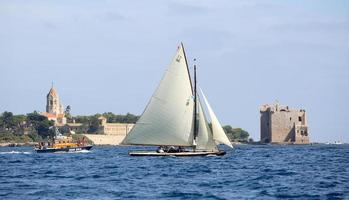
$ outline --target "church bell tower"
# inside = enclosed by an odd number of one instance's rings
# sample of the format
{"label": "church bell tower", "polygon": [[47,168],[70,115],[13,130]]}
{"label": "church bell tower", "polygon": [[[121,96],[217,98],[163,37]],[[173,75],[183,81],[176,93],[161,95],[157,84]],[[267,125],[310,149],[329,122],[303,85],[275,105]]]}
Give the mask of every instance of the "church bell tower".
{"label": "church bell tower", "polygon": [[47,93],[47,97],[46,112],[49,113],[56,114],[60,114],[64,113],[63,107],[60,102],[58,94],[54,87],[52,86],[48,94]]}

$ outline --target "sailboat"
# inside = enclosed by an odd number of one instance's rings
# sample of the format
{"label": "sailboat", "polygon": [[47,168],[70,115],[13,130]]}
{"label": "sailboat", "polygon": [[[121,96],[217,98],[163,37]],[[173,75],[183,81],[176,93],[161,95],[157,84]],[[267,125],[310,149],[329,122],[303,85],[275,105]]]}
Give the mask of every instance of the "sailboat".
{"label": "sailboat", "polygon": [[[159,146],[158,150],[154,151],[131,151],[128,155],[135,156],[197,156],[220,155],[225,155],[226,152],[218,149],[218,144],[223,144],[233,148],[221,125],[202,91],[202,100],[197,93],[196,72],[196,65],[194,65],[194,81],[191,80],[188,64],[183,44],[181,43],[170,65],[166,71],[158,87],[154,93],[140,118],[132,129],[120,144],[125,145]],[[209,125],[209,121],[205,114],[211,119],[211,128]],[[206,113],[203,104],[206,106]]]}

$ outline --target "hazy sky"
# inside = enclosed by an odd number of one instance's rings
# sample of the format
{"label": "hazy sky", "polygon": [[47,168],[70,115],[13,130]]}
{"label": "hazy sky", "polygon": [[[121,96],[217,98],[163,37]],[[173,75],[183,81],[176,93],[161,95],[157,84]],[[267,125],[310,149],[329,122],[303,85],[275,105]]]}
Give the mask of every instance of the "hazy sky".
{"label": "hazy sky", "polygon": [[246,129],[254,139],[259,140],[259,106],[277,100],[282,104],[298,108],[303,108],[307,111],[311,140],[321,142],[339,140],[349,143],[349,1],[321,0],[306,1],[296,0],[283,1],[239,0],[156,1],[48,0],[37,1],[23,0],[0,0],[0,112],[28,113],[34,110],[45,111],[46,95],[53,81],[64,105],[71,105],[73,115],[101,113],[105,112],[141,114],[172,58],[180,42],[184,43],[191,67],[193,58],[197,58],[199,82],[221,122]]}

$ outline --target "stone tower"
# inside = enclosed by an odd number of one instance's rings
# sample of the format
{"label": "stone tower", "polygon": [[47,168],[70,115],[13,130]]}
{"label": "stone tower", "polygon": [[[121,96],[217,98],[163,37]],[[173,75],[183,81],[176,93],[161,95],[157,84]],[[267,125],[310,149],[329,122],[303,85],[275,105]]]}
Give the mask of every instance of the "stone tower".
{"label": "stone tower", "polygon": [[54,88],[53,85],[47,95],[47,99],[46,110],[47,113],[56,114],[62,114],[64,113],[64,109],[62,104],[60,102],[59,97],[57,92]]}
{"label": "stone tower", "polygon": [[46,105],[46,112],[40,114],[48,118],[48,120],[51,120],[55,122],[55,126],[62,126],[66,124],[66,119],[65,117],[63,105],[61,103],[57,92],[54,88],[53,85],[46,97],[47,102]]}
{"label": "stone tower", "polygon": [[287,106],[280,106],[278,103],[270,105],[264,105],[260,107],[261,119],[260,117],[261,133],[261,143],[270,143],[303,144],[309,144],[309,134],[306,114],[305,110],[301,109],[292,109]]}

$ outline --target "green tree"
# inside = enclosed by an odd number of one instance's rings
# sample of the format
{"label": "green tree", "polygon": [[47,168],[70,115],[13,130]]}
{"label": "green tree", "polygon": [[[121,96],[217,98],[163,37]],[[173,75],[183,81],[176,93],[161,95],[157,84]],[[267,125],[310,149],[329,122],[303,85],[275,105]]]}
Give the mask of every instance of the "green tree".
{"label": "green tree", "polygon": [[30,133],[27,135],[33,142],[37,142],[42,140],[42,137],[35,133]]}
{"label": "green tree", "polygon": [[77,116],[75,117],[74,118],[76,123],[89,124],[90,118],[92,117],[88,116]]}
{"label": "green tree", "polygon": [[98,120],[99,117],[102,116],[106,117],[108,123],[136,123],[139,118],[139,116],[128,113],[125,115],[117,115],[111,112],[106,112],[102,114],[100,114],[98,113],[92,116],[78,116],[74,117],[76,123],[81,123],[89,125],[94,124],[96,125],[97,124],[96,119]]}
{"label": "green tree", "polygon": [[68,105],[65,110],[64,113],[65,113],[65,117],[69,120],[70,120],[72,116],[71,115],[71,107],[72,106]]}
{"label": "green tree", "polygon": [[102,115],[107,118],[107,122],[110,123],[136,123],[139,118],[140,117],[129,113],[128,113],[125,115],[115,115],[115,114],[111,112],[106,112],[108,113],[103,113]]}
{"label": "green tree", "polygon": [[240,128],[233,128],[229,125],[225,125],[227,126],[223,126],[223,128],[230,141],[234,141],[247,142],[249,137],[249,133],[246,131]]}
{"label": "green tree", "polygon": [[2,123],[4,128],[13,129],[11,128],[15,126],[15,124],[13,114],[14,113],[10,112],[4,111],[6,112],[2,113]]}
{"label": "green tree", "polygon": [[24,123],[25,125],[25,123],[27,119],[25,115],[14,115],[13,118],[13,122],[18,128],[22,126]]}
{"label": "green tree", "polygon": [[49,129],[50,127],[54,125],[54,123],[53,121],[49,121],[47,117],[41,115],[37,112],[35,111],[32,113],[28,113],[27,115],[28,123],[29,123],[35,128],[37,132],[42,138],[46,138],[50,136]]}
{"label": "green tree", "polygon": [[96,133],[98,131],[99,127],[99,121],[97,116],[93,116],[95,117],[92,117],[89,123],[89,127],[88,132],[91,133]]}
{"label": "green tree", "polygon": [[24,128],[26,128],[26,116],[24,115],[13,115],[12,112],[5,112],[0,115],[0,130],[2,130],[4,132],[8,132],[12,134],[19,135],[21,135],[23,132]]}

